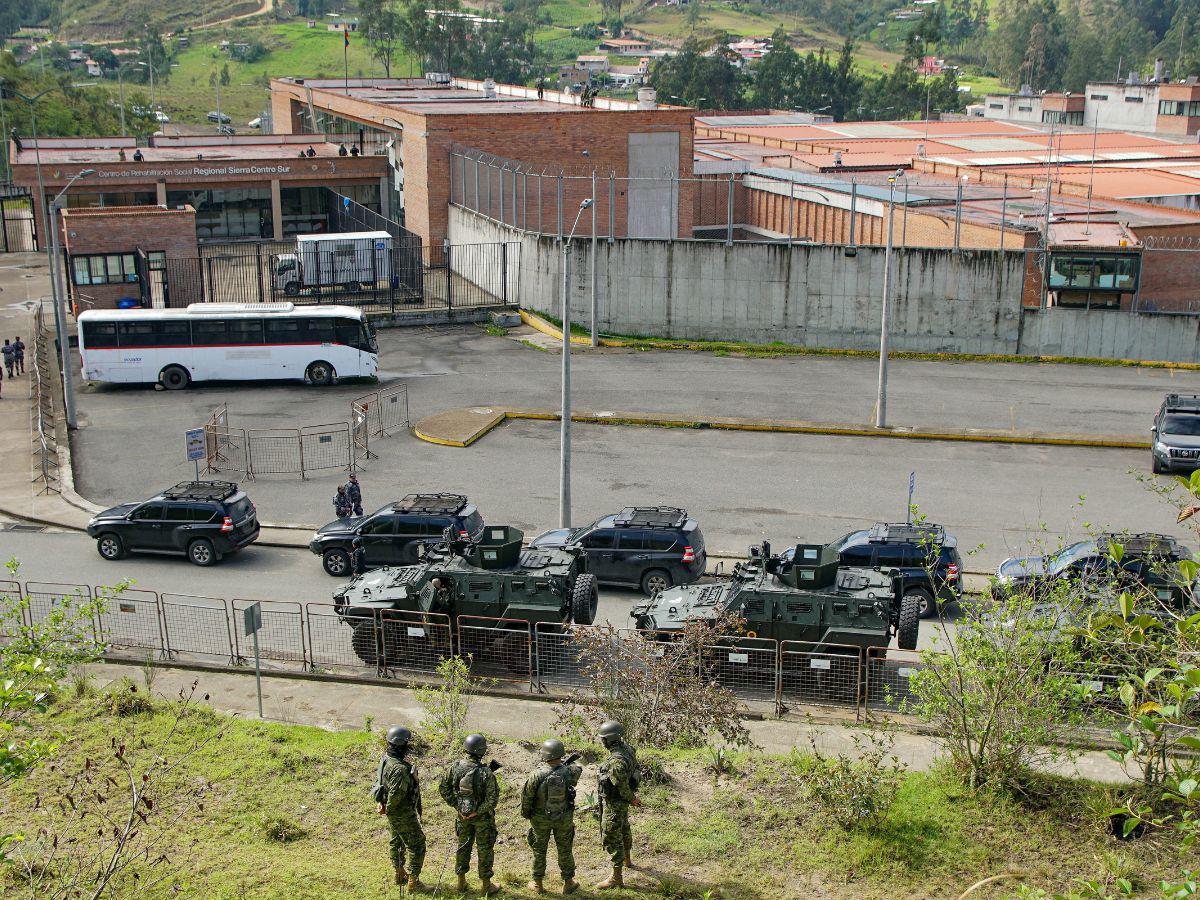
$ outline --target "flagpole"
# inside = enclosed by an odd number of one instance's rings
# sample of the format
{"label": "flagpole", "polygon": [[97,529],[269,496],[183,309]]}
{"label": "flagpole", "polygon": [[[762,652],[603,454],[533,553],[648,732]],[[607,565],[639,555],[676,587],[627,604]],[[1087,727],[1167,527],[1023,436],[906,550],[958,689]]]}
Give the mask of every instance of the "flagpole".
{"label": "flagpole", "polygon": [[344,84],[345,94],[349,96],[348,77],[348,58],[349,36],[348,24],[344,28]]}

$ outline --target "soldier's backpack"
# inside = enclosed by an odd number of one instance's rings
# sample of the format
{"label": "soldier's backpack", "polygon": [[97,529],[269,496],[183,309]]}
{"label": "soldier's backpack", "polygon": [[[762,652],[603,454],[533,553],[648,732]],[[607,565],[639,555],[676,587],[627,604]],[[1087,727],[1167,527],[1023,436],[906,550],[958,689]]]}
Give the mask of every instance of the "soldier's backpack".
{"label": "soldier's backpack", "polygon": [[477,785],[479,775],[485,767],[481,765],[473,765],[459,773],[455,784],[456,808],[461,815],[467,816],[476,812],[479,806]]}
{"label": "soldier's backpack", "polygon": [[552,821],[558,821],[569,815],[574,808],[576,792],[569,776],[569,766],[563,763],[549,772],[542,780],[541,791],[543,799],[542,814]]}
{"label": "soldier's backpack", "polygon": [[641,770],[637,760],[635,751],[627,745],[624,745],[619,752],[623,756],[627,763],[629,771],[629,779],[631,788],[636,792],[640,788],[641,778]]}

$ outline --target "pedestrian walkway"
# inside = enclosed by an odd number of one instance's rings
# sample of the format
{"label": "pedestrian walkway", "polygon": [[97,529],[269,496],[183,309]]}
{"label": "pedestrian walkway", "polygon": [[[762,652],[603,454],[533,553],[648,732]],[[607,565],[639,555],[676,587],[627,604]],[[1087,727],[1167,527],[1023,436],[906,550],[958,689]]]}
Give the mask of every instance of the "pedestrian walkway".
{"label": "pedestrian walkway", "polygon": [[[402,687],[266,676],[262,680],[264,717],[274,721],[332,729],[362,728],[369,717],[379,728],[395,721],[420,726],[423,713],[413,691]],[[472,696],[467,728],[509,740],[535,741],[554,732],[558,705],[546,699]],[[249,719],[257,718],[257,697],[253,672],[216,671],[165,667],[157,669],[153,690],[161,697],[172,698],[198,680],[198,695],[207,695],[214,709]],[[763,718],[746,721],[752,741],[765,752],[776,754],[811,750],[810,737],[822,752],[855,755],[859,752],[852,738],[861,731],[860,726]],[[940,753],[935,737],[908,731],[896,731],[894,752],[902,764],[918,772],[931,768]],[[1125,780],[1121,767],[1100,750],[1082,753],[1075,762],[1053,767],[1057,773],[1116,783]],[[141,682],[141,674],[136,664],[106,663],[87,667],[100,687],[126,676]]]}

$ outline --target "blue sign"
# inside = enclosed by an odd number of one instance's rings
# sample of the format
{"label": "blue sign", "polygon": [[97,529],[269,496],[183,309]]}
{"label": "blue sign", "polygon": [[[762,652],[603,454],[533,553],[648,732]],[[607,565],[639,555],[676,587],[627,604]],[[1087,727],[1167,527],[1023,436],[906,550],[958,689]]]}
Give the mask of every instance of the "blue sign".
{"label": "blue sign", "polygon": [[343,197],[343,206],[347,209],[349,209],[351,202],[350,198],[346,197]]}
{"label": "blue sign", "polygon": [[185,441],[187,457],[188,461],[196,461],[205,459],[206,453],[205,430],[201,428],[188,430],[185,433]]}
{"label": "blue sign", "polygon": [[909,482],[909,490],[910,496],[914,492],[915,488],[915,471],[910,473]]}

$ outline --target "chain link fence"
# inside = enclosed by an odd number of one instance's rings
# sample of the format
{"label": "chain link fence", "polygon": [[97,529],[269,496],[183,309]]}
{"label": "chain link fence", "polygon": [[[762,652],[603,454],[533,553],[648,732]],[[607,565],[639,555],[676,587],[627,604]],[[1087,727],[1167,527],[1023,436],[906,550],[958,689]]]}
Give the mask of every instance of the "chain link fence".
{"label": "chain link fence", "polygon": [[31,376],[30,380],[31,404],[31,428],[36,471],[33,483],[40,486],[38,494],[61,493],[58,452],[54,377],[50,347],[45,328],[45,307],[40,302],[34,309],[34,325],[31,335],[30,360]]}

